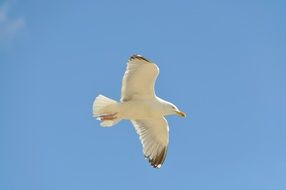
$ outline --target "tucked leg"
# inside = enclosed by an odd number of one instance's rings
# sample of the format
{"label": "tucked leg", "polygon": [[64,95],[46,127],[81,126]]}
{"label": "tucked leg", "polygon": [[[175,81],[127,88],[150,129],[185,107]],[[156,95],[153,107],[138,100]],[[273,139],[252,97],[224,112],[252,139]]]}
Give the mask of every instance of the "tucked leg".
{"label": "tucked leg", "polygon": [[102,121],[111,120],[117,119],[117,116],[116,118],[117,113],[113,113],[115,114],[111,114],[101,115],[97,118]]}

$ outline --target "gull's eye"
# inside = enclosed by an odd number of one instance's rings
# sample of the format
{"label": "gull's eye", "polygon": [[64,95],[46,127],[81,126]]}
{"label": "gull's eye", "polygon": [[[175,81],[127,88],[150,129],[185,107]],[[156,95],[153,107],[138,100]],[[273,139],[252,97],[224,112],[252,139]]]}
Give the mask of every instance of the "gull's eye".
{"label": "gull's eye", "polygon": [[176,107],[172,106],[171,105],[172,109],[176,109],[174,108]]}

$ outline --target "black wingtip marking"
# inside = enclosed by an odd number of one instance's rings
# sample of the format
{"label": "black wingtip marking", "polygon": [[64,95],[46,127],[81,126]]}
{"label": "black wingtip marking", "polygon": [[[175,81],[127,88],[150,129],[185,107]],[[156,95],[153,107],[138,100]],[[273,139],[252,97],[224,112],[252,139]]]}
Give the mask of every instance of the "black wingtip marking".
{"label": "black wingtip marking", "polygon": [[140,55],[136,54],[132,55],[129,59],[129,61],[136,59],[143,60],[147,62],[151,63],[151,61],[147,59]]}
{"label": "black wingtip marking", "polygon": [[155,168],[159,169],[163,164],[165,160],[167,153],[167,147],[165,147],[155,158],[150,158],[149,156],[145,156],[146,160],[147,158],[149,162],[153,168]]}

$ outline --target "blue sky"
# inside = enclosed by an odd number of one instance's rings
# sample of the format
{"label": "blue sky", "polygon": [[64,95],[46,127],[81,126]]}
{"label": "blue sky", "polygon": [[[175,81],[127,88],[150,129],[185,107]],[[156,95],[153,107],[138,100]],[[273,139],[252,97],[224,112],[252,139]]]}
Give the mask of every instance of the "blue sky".
{"label": "blue sky", "polygon": [[[286,11],[286,2],[281,0],[219,1],[204,0],[178,1],[126,1],[94,1],[54,0],[48,1],[26,0],[0,0],[0,7],[0,156],[0,189],[4,190],[121,189],[176,189],[221,190],[286,189],[286,123],[285,119],[286,107]],[[157,95],[172,102],[189,115],[184,119],[173,116],[168,118],[170,129],[170,143],[168,155],[162,168],[158,170],[151,168],[143,156],[140,142],[130,122],[124,121],[112,128],[101,128],[98,121],[93,118],[91,110],[93,100],[100,93],[118,100],[120,96],[121,81],[129,56],[135,53],[139,53],[156,62],[160,68],[161,73],[157,81]]]}

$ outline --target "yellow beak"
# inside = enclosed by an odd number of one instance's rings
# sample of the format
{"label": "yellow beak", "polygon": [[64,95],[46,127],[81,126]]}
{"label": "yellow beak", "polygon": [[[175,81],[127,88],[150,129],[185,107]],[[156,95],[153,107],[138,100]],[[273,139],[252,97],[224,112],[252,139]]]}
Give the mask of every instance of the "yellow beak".
{"label": "yellow beak", "polygon": [[186,114],[184,112],[180,111],[176,111],[177,114],[182,117],[186,117]]}

